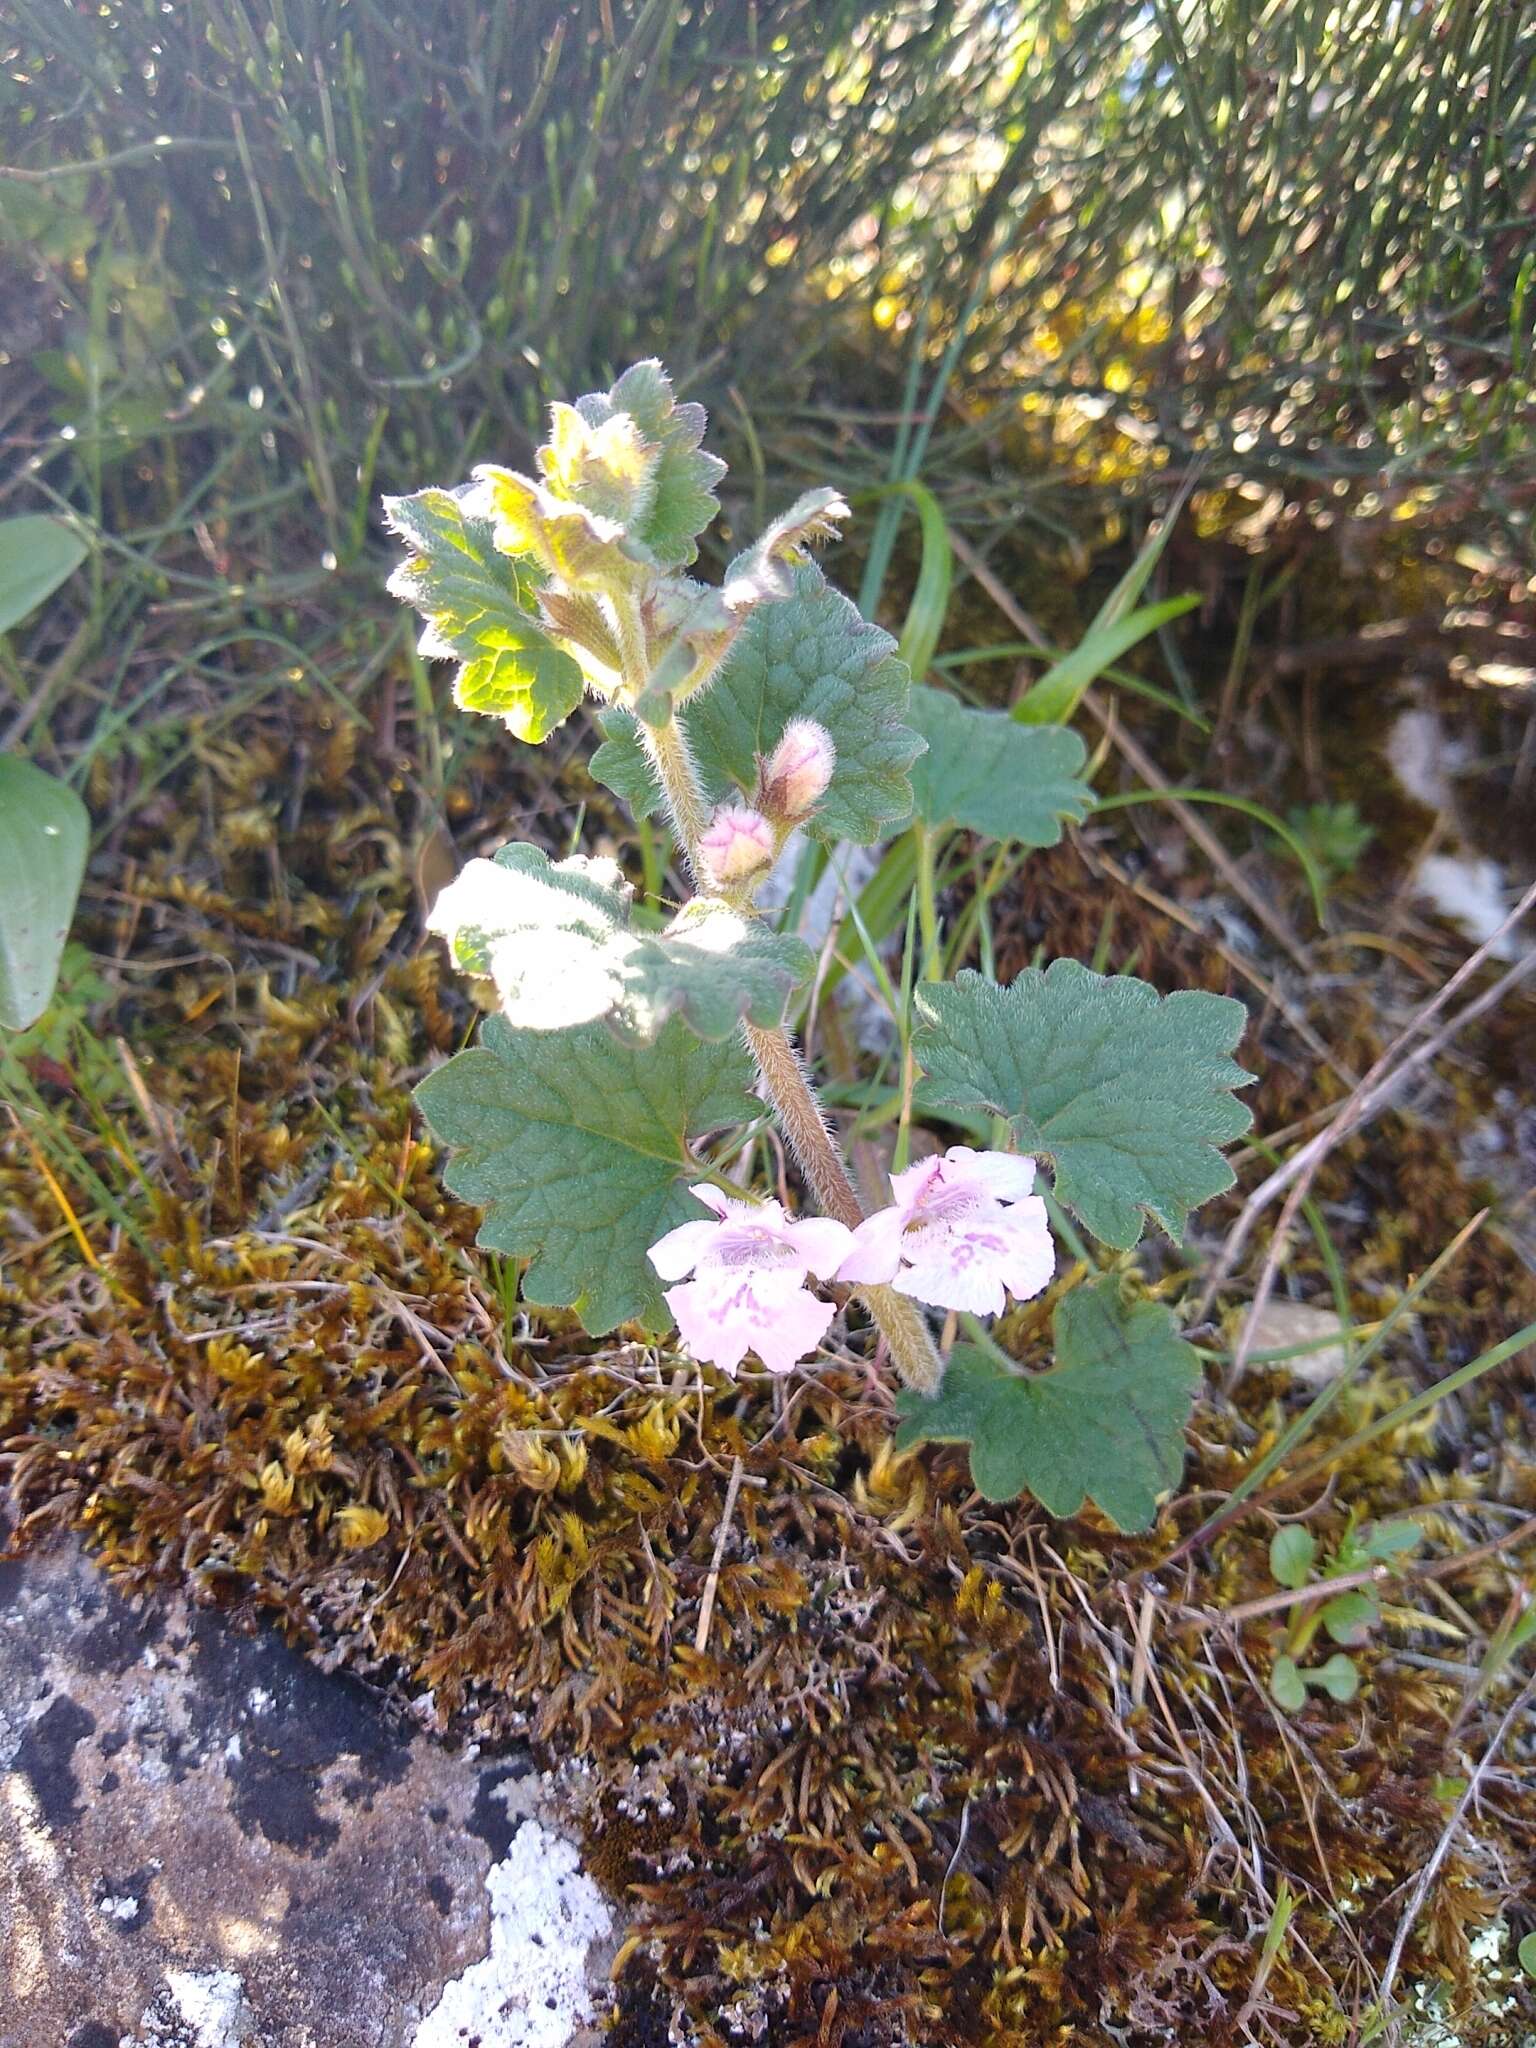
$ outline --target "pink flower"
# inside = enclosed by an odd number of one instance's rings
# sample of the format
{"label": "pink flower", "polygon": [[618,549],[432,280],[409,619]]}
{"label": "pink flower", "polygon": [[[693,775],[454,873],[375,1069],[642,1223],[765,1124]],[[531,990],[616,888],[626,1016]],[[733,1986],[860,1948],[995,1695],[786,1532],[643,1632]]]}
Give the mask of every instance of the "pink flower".
{"label": "pink flower", "polygon": [[712,880],[722,888],[738,882],[770,866],[775,857],[778,844],[771,824],[756,811],[742,804],[721,804],[699,840],[699,853]]}
{"label": "pink flower", "polygon": [[882,1283],[930,1304],[981,1314],[1002,1313],[1006,1289],[1021,1300],[1039,1293],[1053,1277],[1055,1254],[1044,1203],[1033,1194],[1034,1160],[954,1145],[942,1157],[928,1158],[891,1178],[895,1204],[869,1217],[853,1234],[853,1249],[838,1268],[837,1279],[852,1283]]}
{"label": "pink flower", "polygon": [[828,1217],[790,1218],[776,1200],[759,1203],[734,1200],[709,1185],[697,1185],[690,1191],[718,1220],[686,1222],[651,1246],[648,1256],[663,1279],[680,1280],[691,1271],[693,1279],[664,1293],[684,1342],[695,1357],[733,1374],[751,1349],[771,1372],[787,1373],[818,1345],[836,1313],[833,1304],[817,1300],[803,1285],[808,1273],[830,1274],[851,1249],[855,1238],[845,1226]]}
{"label": "pink flower", "polygon": [[773,752],[761,769],[762,809],[790,824],[806,817],[825,794],[835,766],[835,747],[828,732],[817,722],[807,718],[794,718],[787,724]]}

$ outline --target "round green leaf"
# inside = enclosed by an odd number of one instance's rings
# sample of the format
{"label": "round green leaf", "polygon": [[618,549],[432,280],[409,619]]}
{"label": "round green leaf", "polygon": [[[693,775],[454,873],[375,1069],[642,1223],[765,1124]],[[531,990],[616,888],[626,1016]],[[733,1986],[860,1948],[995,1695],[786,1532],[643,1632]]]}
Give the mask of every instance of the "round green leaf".
{"label": "round green leaf", "polygon": [[31,514],[0,520],[0,634],[8,631],[46,600],[85,558],[89,547],[77,532],[49,515]]}
{"label": "round green leaf", "polygon": [[91,825],[84,805],[72,789],[18,756],[0,756],[0,1024],[19,1031],[43,1013],[51,998],[83,874]]}
{"label": "round green leaf", "polygon": [[635,1318],[659,1334],[671,1321],[647,1249],[670,1229],[701,1214],[685,1185],[701,1173],[692,1141],[757,1115],[762,1106],[749,1092],[751,1067],[738,1040],[706,1045],[675,1019],[649,1047],[622,1043],[601,1027],[559,1031],[517,1030],[495,1016],[484,1025],[479,1045],[456,1055],[419,1085],[415,1098],[437,1136],[460,1149],[444,1174],[450,1190],[486,1210],[477,1241],[530,1262],[522,1284],[526,1300],[574,1308],[593,1335]]}
{"label": "round green leaf", "polygon": [[1270,1542],[1269,1560],[1271,1575],[1279,1585],[1297,1590],[1307,1582],[1317,1551],[1316,1538],[1300,1524],[1290,1524],[1277,1529]]}
{"label": "round green leaf", "polygon": [[1180,1337],[1169,1309],[1146,1299],[1126,1304],[1114,1275],[1075,1288],[1056,1308],[1053,1324],[1057,1362],[1047,1371],[1031,1374],[1014,1369],[995,1350],[960,1344],[952,1354],[938,1395],[930,1399],[906,1390],[897,1397],[898,1451],[928,1440],[967,1443],[974,1483],[989,1499],[1008,1500],[1028,1489],[1053,1516],[1075,1515],[1089,1497],[1124,1531],[1148,1528],[1155,1515],[1158,1495],[1177,1482],[1183,1463],[1184,1428],[1200,1372],[1197,1354]]}
{"label": "round green leaf", "polygon": [[1270,1693],[1275,1702],[1287,1713],[1299,1712],[1306,1702],[1306,1687],[1298,1667],[1290,1656],[1282,1654],[1275,1660],[1270,1679]]}

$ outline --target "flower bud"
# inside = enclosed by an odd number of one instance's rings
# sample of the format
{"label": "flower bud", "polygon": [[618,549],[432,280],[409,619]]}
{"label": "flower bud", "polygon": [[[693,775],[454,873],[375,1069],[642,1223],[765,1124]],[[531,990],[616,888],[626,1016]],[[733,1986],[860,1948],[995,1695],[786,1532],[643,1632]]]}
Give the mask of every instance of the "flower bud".
{"label": "flower bud", "polygon": [[721,804],[699,842],[699,853],[711,879],[721,888],[735,884],[769,867],[776,855],[776,839],[772,826],[760,813],[742,804]]}
{"label": "flower bud", "polygon": [[818,722],[805,718],[791,719],[761,771],[763,810],[789,824],[801,821],[817,805],[830,784],[836,757],[832,738]]}

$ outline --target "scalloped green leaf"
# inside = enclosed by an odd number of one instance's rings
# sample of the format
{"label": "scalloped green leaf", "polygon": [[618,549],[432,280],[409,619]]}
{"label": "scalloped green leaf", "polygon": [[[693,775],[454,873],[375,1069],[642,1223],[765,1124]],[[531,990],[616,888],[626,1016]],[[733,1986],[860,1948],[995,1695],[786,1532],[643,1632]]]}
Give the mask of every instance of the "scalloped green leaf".
{"label": "scalloped green leaf", "polygon": [[[911,681],[888,633],[862,619],[852,602],[828,584],[816,565],[805,563],[789,571],[793,594],[754,609],[711,683],[688,701],[678,716],[690,739],[705,793],[712,803],[754,787],[758,757],[770,754],[791,717],[813,718],[830,733],[838,756],[831,786],[805,829],[823,840],[875,841],[912,814],[911,767],[926,743],[905,721]],[[592,758],[592,773],[644,816],[661,803],[627,712],[604,712],[600,721],[607,738]]]}
{"label": "scalloped green leaf", "polygon": [[781,1022],[788,997],[814,971],[815,955],[804,943],[714,900],[696,899],[665,932],[636,931],[629,924],[633,892],[614,862],[578,856],[554,863],[536,846],[520,843],[502,847],[493,861],[474,861],[438,896],[429,926],[447,938],[456,966],[494,979],[506,1020],[520,1028],[549,1031],[602,1021],[620,1036],[645,1044],[655,1040],[673,1016],[680,1016],[696,1035],[712,1041],[729,1037],[744,1018],[768,1028]]}
{"label": "scalloped green leaf", "polygon": [[1064,726],[1022,726],[1005,712],[970,708],[944,690],[913,686],[908,717],[928,746],[911,768],[916,813],[931,829],[959,828],[1036,847],[1058,844],[1065,820],[1080,821],[1093,808],[1093,794],[1081,777],[1087,753],[1080,736]]}
{"label": "scalloped green leaf", "polygon": [[1045,970],[1030,967],[1006,989],[969,970],[947,985],[926,985],[916,991],[915,1053],[927,1077],[921,1099],[926,1107],[989,1111],[1009,1119],[1020,1150],[1054,1161],[1056,1195],[1105,1243],[1124,1250],[1139,1241],[1146,1216],[1177,1241],[1193,1208],[1230,1187],[1235,1176],[1216,1148],[1248,1130],[1252,1115],[1230,1092],[1253,1078],[1229,1057],[1247,1023],[1245,1006],[1231,998],[1187,990],[1164,997],[1135,977],[1098,975],[1074,960],[1058,960]]}
{"label": "scalloped green leaf", "polygon": [[[658,359],[651,358],[630,366],[607,392],[580,397],[573,408],[590,427],[599,428],[619,413],[632,419],[650,459],[647,494],[642,508],[626,520],[626,536],[639,542],[660,567],[671,570],[688,566],[698,557],[697,539],[720,511],[713,487],[726,472],[726,463],[701,448],[708,417],[701,404],[676,402],[671,382]],[[599,499],[593,509],[604,509]]]}
{"label": "scalloped green leaf", "polygon": [[896,1451],[907,1451],[926,1441],[968,1444],[973,1482],[987,1498],[1001,1502],[1028,1491],[1055,1517],[1074,1516],[1090,1498],[1123,1531],[1150,1527],[1159,1495],[1176,1484],[1182,1470],[1185,1426],[1200,1376],[1199,1356],[1181,1339],[1170,1310],[1147,1298],[1126,1304],[1115,1276],[1105,1276],[1073,1291],[1060,1302],[1052,1319],[1057,1362],[1047,1371],[1031,1374],[1013,1369],[992,1351],[965,1344],[955,1347],[938,1394],[931,1399],[906,1389],[897,1396]]}
{"label": "scalloped green leaf", "polygon": [[494,1016],[485,1022],[479,1045],[457,1054],[419,1085],[415,1097],[436,1136],[459,1150],[444,1172],[449,1190],[486,1211],[476,1241],[490,1249],[529,1261],[522,1293],[531,1304],[573,1307],[593,1335],[634,1319],[658,1336],[672,1324],[647,1249],[671,1228],[700,1214],[686,1187],[701,1171],[693,1147],[711,1133],[751,1119],[762,1107],[749,1091],[751,1068],[740,1043],[706,1044],[676,1020],[647,1048],[624,1044],[600,1027],[558,1032],[518,1030]]}
{"label": "scalloped green leaf", "polygon": [[389,524],[412,552],[388,579],[391,592],[416,608],[424,620],[421,654],[458,661],[454,698],[465,710],[501,717],[518,739],[537,744],[555,730],[581,701],[585,686],[578,662],[554,642],[533,615],[541,576],[532,563],[500,552],[494,544],[495,524],[481,487],[470,485],[451,490],[434,488],[384,501]]}
{"label": "scalloped green leaf", "polygon": [[75,790],[19,756],[0,755],[0,914],[0,1025],[12,1030],[24,1029],[42,1015],[51,1001],[87,858],[91,819]]}

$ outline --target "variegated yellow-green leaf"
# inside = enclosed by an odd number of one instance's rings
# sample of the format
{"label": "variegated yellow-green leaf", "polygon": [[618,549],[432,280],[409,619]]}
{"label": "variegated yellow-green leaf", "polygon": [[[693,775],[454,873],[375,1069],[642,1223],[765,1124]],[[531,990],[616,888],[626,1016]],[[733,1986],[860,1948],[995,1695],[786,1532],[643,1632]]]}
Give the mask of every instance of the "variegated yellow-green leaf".
{"label": "variegated yellow-green leaf", "polygon": [[[607,393],[588,394],[577,400],[575,410],[590,428],[601,430],[620,414],[632,421],[639,445],[650,458],[644,502],[631,504],[623,519],[627,540],[640,545],[659,569],[678,569],[697,559],[697,539],[720,511],[713,487],[725,473],[726,464],[700,447],[708,418],[702,405],[675,401],[672,385],[659,361],[650,358],[628,368]],[[590,502],[578,482],[570,492],[582,502]],[[601,511],[604,504],[594,497],[591,509]]]}
{"label": "variegated yellow-green leaf", "polygon": [[454,695],[464,709],[502,717],[517,738],[539,743],[580,703],[585,688],[579,664],[552,640],[534,615],[542,575],[534,562],[502,553],[495,544],[495,524],[484,492],[474,485],[453,490],[431,489],[385,501],[391,527],[412,551],[388,581],[391,592],[417,608],[424,620],[421,653],[459,662]]}

